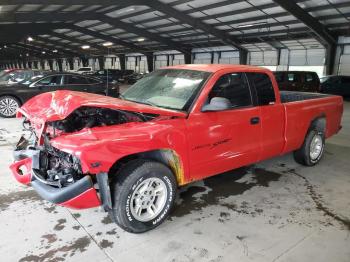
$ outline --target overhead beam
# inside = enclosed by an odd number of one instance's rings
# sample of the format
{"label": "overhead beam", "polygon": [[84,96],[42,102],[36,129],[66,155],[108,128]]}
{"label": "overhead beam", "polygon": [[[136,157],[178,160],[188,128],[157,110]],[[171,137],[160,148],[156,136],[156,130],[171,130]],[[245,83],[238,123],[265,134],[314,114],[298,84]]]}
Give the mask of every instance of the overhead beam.
{"label": "overhead beam", "polygon": [[[0,31],[1,33],[0,38],[0,42],[4,43],[17,42],[25,40],[30,34],[33,30],[33,24],[31,23],[27,23],[29,24],[12,24],[0,25]],[[60,28],[64,26],[64,23],[37,23],[34,25],[35,27],[35,33],[38,34],[44,34],[49,32],[53,30],[53,29]],[[0,17],[3,15],[2,13]],[[5,22],[7,21],[2,21]]]}
{"label": "overhead beam", "polygon": [[137,52],[135,51],[142,52],[149,52],[149,50],[143,48],[132,43],[127,42],[120,39],[114,38],[114,37],[103,34],[97,31],[93,31],[76,25],[68,25],[67,29],[68,28],[73,30],[84,34],[85,35],[89,35],[103,40],[108,42],[112,42],[114,44],[120,45],[125,47],[128,49],[124,51],[126,51]]}
{"label": "overhead beam", "polygon": [[80,40],[75,38],[75,37],[68,36],[62,33],[52,32],[50,32],[49,35],[54,36],[63,40],[66,40],[71,42],[72,43],[78,44],[79,46],[80,47],[84,45],[88,45],[93,48],[100,51],[104,52],[106,51],[104,47],[103,49],[103,46],[87,42],[84,42]]}
{"label": "overhead beam", "polygon": [[[153,41],[156,41],[160,43],[166,44],[169,48],[183,52],[186,52],[187,49],[180,46],[175,42],[168,38],[163,37],[157,34],[152,33],[142,28],[137,27],[129,23],[124,22],[116,18],[109,17],[104,15],[100,13],[76,13],[72,16],[71,12],[59,13],[42,13],[38,15],[34,12],[25,12],[21,13],[5,13],[0,16],[0,22],[14,22],[18,21],[23,22],[31,22],[46,21],[47,24],[51,21],[69,21],[96,20],[109,24],[115,27],[115,28],[119,28],[131,33],[133,33],[138,36],[144,37]],[[131,4],[134,1],[130,0]]]}
{"label": "overhead beam", "polygon": [[22,5],[26,4],[31,5],[70,5],[74,4],[75,5],[96,5],[96,4],[104,6],[113,5],[129,5],[131,1],[123,0],[117,0],[119,1],[111,0],[99,0],[97,3],[96,0],[73,0],[75,1],[69,0],[44,0],[46,1],[40,0],[2,0],[1,3],[3,5]]}
{"label": "overhead beam", "polygon": [[216,37],[224,43],[232,46],[240,50],[247,50],[240,45],[236,38],[222,31],[217,29],[212,26],[201,21],[200,20],[183,13],[172,7],[164,3],[157,0],[152,0],[145,2],[146,5],[167,15],[173,17],[177,19],[181,22],[191,25],[193,28],[201,30],[208,34],[210,34]]}
{"label": "overhead beam", "polygon": [[65,44],[40,36],[36,36],[40,41],[49,44],[53,45],[51,46],[40,43],[39,44],[48,48],[56,49],[70,55],[75,57],[79,57],[85,55],[87,54],[85,53],[83,49],[72,46],[68,46],[70,47],[68,48],[72,50],[68,50],[64,48]]}
{"label": "overhead beam", "polygon": [[273,0],[274,2],[287,11],[295,17],[302,22],[316,34],[324,43],[328,45],[332,45],[336,43],[336,39],[329,30],[326,26],[319,22],[319,20],[310,15],[310,14],[293,1],[283,0]]}
{"label": "overhead beam", "polygon": [[180,46],[175,42],[168,38],[163,37],[157,34],[152,33],[148,31],[143,28],[136,27],[129,23],[124,22],[116,18],[112,18],[107,16],[103,16],[98,19],[99,20],[115,27],[118,28],[122,29],[130,33],[134,33],[138,36],[144,37],[153,41],[157,41],[157,42],[165,44],[170,48],[184,53],[187,52],[187,49],[181,46]]}
{"label": "overhead beam", "polygon": [[[229,26],[233,24],[237,25],[238,24],[250,23],[256,21],[262,20],[266,20],[267,16],[265,15],[253,16],[255,17],[248,16],[244,18],[231,20],[231,21],[220,22],[220,17],[222,17],[220,13],[216,15],[217,22],[213,21],[212,26],[223,26],[227,25]],[[329,5],[328,4],[306,8],[304,10],[308,12],[311,12],[327,10],[329,9]],[[163,28],[176,25],[181,25],[181,22],[168,22],[170,23],[165,23],[159,26],[159,25],[147,27],[147,29],[159,28]],[[269,18],[278,18],[288,16],[291,14],[288,12],[280,12],[269,15]],[[345,8],[350,7],[350,2],[345,2],[339,3],[334,4],[334,7],[339,8]],[[237,10],[234,10],[227,13],[226,14],[227,17],[232,16],[236,14]],[[250,8],[242,9],[241,8],[240,13],[246,13]],[[179,29],[169,29],[166,33],[173,32]],[[204,22],[207,18],[207,17],[207,16],[200,19]],[[268,4],[266,5],[260,5],[259,8],[264,7],[266,8]],[[141,23],[147,22],[147,20],[142,20]],[[297,2],[302,2],[301,0]]]}

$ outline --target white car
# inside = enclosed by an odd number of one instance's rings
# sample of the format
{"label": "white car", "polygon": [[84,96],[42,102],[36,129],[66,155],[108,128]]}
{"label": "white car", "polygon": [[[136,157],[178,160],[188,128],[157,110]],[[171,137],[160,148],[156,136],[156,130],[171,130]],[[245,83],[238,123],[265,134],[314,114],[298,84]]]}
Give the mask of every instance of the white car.
{"label": "white car", "polygon": [[80,74],[81,74],[89,72],[92,72],[93,71],[92,67],[80,67],[79,69],[74,72]]}

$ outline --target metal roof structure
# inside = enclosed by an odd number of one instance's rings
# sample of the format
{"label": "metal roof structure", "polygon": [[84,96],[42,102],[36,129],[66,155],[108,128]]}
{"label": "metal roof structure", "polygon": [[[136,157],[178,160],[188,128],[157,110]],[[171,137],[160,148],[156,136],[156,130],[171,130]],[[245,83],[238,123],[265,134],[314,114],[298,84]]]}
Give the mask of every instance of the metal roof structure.
{"label": "metal roof structure", "polygon": [[[100,56],[106,53],[105,42],[113,43],[109,48],[110,52],[121,54],[136,52],[145,54],[163,50],[176,50],[185,54],[194,48],[203,48],[222,45],[231,46],[243,53],[248,51],[271,50],[280,48],[297,49],[332,47],[336,42],[337,36],[350,34],[350,0],[189,0],[101,0],[97,1],[89,0],[2,0],[0,4],[0,59],[17,59],[21,56],[51,58],[81,56],[81,55]],[[90,45],[89,49],[81,49],[85,45]],[[30,36],[35,41],[28,41]]]}

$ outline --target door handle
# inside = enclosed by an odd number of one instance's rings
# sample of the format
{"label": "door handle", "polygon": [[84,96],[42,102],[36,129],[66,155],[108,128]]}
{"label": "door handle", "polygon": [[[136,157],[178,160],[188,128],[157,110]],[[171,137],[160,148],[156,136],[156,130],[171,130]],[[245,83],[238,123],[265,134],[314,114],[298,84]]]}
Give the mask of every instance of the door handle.
{"label": "door handle", "polygon": [[260,118],[258,117],[254,117],[250,119],[250,121],[251,125],[255,125],[260,123]]}

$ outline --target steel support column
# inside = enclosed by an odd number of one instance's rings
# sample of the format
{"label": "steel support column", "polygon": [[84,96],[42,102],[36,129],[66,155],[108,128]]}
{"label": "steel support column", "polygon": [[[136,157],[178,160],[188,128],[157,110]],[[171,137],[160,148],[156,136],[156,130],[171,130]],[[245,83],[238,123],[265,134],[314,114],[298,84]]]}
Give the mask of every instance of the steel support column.
{"label": "steel support column", "polygon": [[325,65],[325,71],[326,75],[330,75],[334,73],[335,60],[336,54],[336,45],[328,45],[326,48]]}
{"label": "steel support column", "polygon": [[63,70],[63,59],[59,58],[57,59],[56,60],[56,61],[58,65],[59,72],[62,72]]}
{"label": "steel support column", "polygon": [[147,63],[148,67],[148,71],[151,72],[154,70],[154,58],[153,53],[149,53],[147,54],[146,55]]}
{"label": "steel support column", "polygon": [[99,57],[98,58],[98,62],[100,70],[103,70],[104,68],[105,60],[103,56]]}
{"label": "steel support column", "polygon": [[247,51],[244,49],[240,49],[239,52],[239,58],[240,64],[245,65],[247,65],[248,61],[248,51]]}
{"label": "steel support column", "polygon": [[119,54],[118,56],[120,64],[121,70],[126,70],[126,59],[125,54]]}

